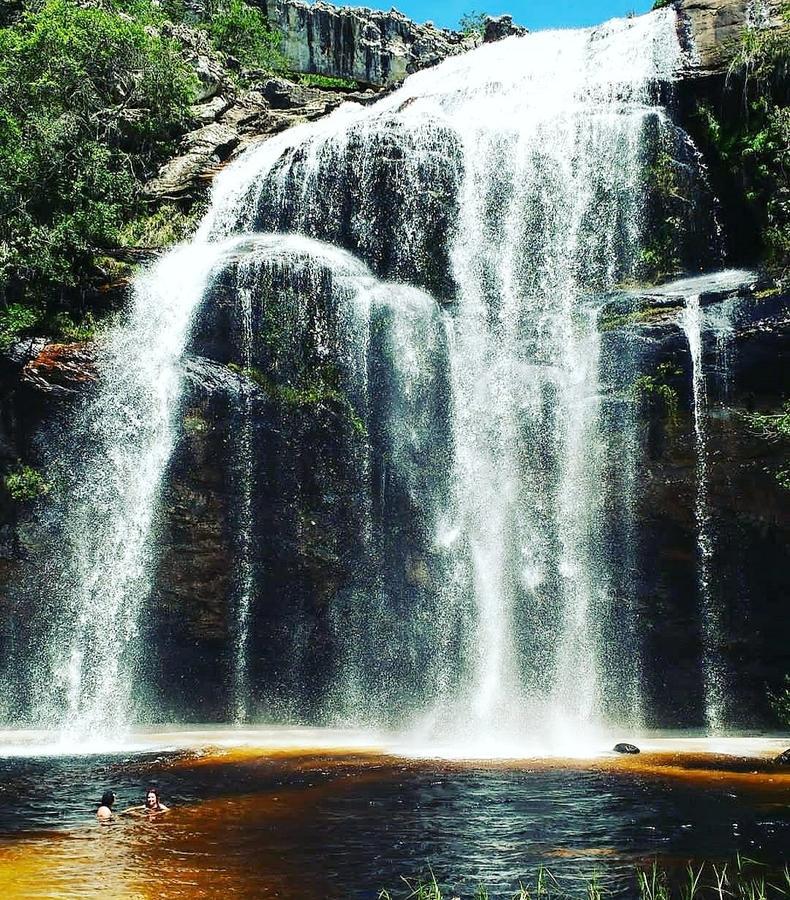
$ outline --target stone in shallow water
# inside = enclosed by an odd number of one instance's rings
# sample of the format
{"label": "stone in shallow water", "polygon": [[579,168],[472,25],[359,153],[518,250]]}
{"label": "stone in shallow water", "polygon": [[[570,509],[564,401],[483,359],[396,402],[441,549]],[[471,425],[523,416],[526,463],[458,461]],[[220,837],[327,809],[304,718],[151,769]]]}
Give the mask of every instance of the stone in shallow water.
{"label": "stone in shallow water", "polygon": [[790,748],[789,748],[780,754],[773,760],[774,764],[784,766],[790,766]]}
{"label": "stone in shallow water", "polygon": [[616,744],[613,749],[615,752],[625,754],[640,754],[640,749],[636,746],[629,743],[622,742]]}

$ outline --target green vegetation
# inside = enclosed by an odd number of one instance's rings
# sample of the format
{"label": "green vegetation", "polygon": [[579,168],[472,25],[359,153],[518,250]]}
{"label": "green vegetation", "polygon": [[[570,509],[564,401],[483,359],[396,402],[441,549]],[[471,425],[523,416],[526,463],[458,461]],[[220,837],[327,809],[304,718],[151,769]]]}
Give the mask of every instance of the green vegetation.
{"label": "green vegetation", "polygon": [[314,73],[304,73],[296,76],[298,83],[308,87],[314,87],[330,90],[334,89],[351,91],[360,89],[360,85],[357,81],[347,78],[334,76],[330,76]]}
{"label": "green vegetation", "polygon": [[647,170],[646,185],[653,210],[651,226],[648,230],[649,237],[641,251],[638,266],[639,277],[644,280],[653,281],[676,272],[681,266],[679,251],[687,225],[687,208],[690,200],[684,196],[677,171],[677,163],[667,150],[659,149],[653,162]]}
{"label": "green vegetation", "polygon": [[33,307],[18,303],[9,303],[0,315],[0,350],[8,347],[20,336],[34,331],[40,319],[40,315]]}
{"label": "green vegetation", "polygon": [[243,367],[231,362],[228,367],[233,371],[251,380],[274,401],[292,409],[325,409],[342,414],[357,435],[367,438],[367,428],[349,400],[337,386],[337,378],[334,372],[328,369],[318,372],[310,382],[306,382],[296,387],[289,384],[278,383],[267,374],[256,367]]}
{"label": "green vegetation", "polygon": [[71,310],[70,288],[78,293],[90,272],[96,250],[118,243],[123,224],[138,210],[139,181],[150,174],[172,148],[174,139],[186,123],[195,80],[173,42],[152,30],[145,3],[118,3],[82,7],[66,0],[47,0],[27,9],[15,24],[0,31],[0,331],[19,334],[52,323],[58,314]]}
{"label": "green vegetation", "polygon": [[758,413],[744,413],[743,417],[752,430],[770,444],[778,445],[782,450],[783,462],[774,472],[775,478],[783,488],[790,491],[790,462],[787,458],[787,451],[790,446],[790,400],[787,400],[780,411],[772,414]]}
{"label": "green vegetation", "polygon": [[[781,871],[773,871],[756,861],[738,855],[733,863],[710,863],[688,864],[684,870],[669,871],[659,868],[656,863],[649,867],[638,867],[634,870],[632,882],[626,895],[643,900],[744,900],[776,900],[787,896],[790,891],[790,869],[786,866]],[[556,878],[547,868],[540,867],[533,882],[528,885],[521,884],[512,896],[513,900],[600,900],[607,897],[624,895],[626,886],[620,884],[617,891],[609,891],[597,873],[592,874],[576,888],[570,889]],[[432,873],[426,879],[414,880],[402,879],[405,888],[399,892],[380,891],[378,900],[443,900],[458,899],[454,892],[445,891]],[[488,890],[481,885],[473,893],[474,900],[489,900]]]}
{"label": "green vegetation", "polygon": [[210,430],[210,424],[204,416],[198,410],[191,410],[183,418],[182,423],[185,433],[190,434],[203,434]]}
{"label": "green vegetation", "polygon": [[473,10],[460,16],[458,27],[462,34],[467,35],[477,34],[483,36],[485,29],[485,22],[489,15],[485,12],[481,12]]}
{"label": "green vegetation", "polygon": [[279,51],[279,35],[270,29],[266,19],[259,9],[249,6],[242,0],[210,0],[206,5],[206,22],[203,26],[208,32],[215,48],[234,56],[245,66],[261,68],[267,71],[276,71],[285,68],[285,61]]}
{"label": "green vegetation", "polygon": [[664,8],[671,5],[675,0],[655,0],[652,6],[652,10],[656,10]]}
{"label": "green vegetation", "polygon": [[697,114],[705,141],[728,175],[742,186],[746,202],[760,228],[762,245],[768,267],[782,284],[790,284],[790,108],[787,104],[787,87],[790,76],[790,2],[783,6],[784,26],[776,29],[746,28],[728,74],[728,82],[743,92],[743,111],[739,118],[729,116],[723,121],[709,105],[698,103]]}
{"label": "green vegetation", "polygon": [[5,487],[12,499],[18,503],[24,503],[31,502],[47,494],[51,487],[45,480],[41,473],[29,466],[20,464],[17,468],[4,476],[3,481]]}
{"label": "green vegetation", "polygon": [[173,152],[181,135],[191,126],[190,107],[199,83],[183,48],[163,25],[190,19],[209,34],[214,49],[233,54],[242,65],[273,70],[282,67],[277,38],[259,11],[238,0],[212,0],[204,23],[197,22],[181,0],[92,0],[81,5],[70,0],[28,0],[0,29],[0,347],[26,334],[43,333],[65,338],[93,330],[94,319],[104,312],[96,287],[126,279],[133,268],[114,261],[107,251],[126,246],[164,247],[191,234],[200,210],[186,212],[172,204],[152,211],[142,198],[142,185]]}
{"label": "green vegetation", "polygon": [[599,318],[598,325],[600,332],[607,332],[620,328],[643,324],[648,324],[666,319],[668,312],[667,306],[660,306],[652,307],[648,306],[632,311],[623,313],[604,309]]}
{"label": "green vegetation", "polygon": [[118,236],[119,245],[127,247],[162,248],[185,240],[190,237],[197,227],[204,212],[204,204],[196,204],[187,213],[175,203],[164,203],[157,208],[145,212],[124,225]]}
{"label": "green vegetation", "polygon": [[661,415],[665,420],[668,428],[673,428],[677,425],[678,419],[679,399],[677,390],[668,382],[679,374],[678,370],[668,363],[661,363],[653,375],[643,374],[636,378],[631,388],[632,396],[634,400],[645,408],[647,412]]}

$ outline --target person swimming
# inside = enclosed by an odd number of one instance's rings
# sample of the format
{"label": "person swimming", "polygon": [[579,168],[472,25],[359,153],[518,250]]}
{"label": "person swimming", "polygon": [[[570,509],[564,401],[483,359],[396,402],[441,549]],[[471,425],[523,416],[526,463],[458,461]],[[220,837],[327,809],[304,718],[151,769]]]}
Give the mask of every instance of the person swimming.
{"label": "person swimming", "polygon": [[96,813],[97,818],[101,824],[109,824],[113,818],[113,813],[112,808],[116,800],[116,796],[113,791],[109,790],[103,793],[100,803]]}
{"label": "person swimming", "polygon": [[125,810],[125,813],[132,813],[141,815],[154,816],[169,811],[170,808],[160,802],[158,789],[151,785],[146,792],[144,804],[139,806],[135,806]]}

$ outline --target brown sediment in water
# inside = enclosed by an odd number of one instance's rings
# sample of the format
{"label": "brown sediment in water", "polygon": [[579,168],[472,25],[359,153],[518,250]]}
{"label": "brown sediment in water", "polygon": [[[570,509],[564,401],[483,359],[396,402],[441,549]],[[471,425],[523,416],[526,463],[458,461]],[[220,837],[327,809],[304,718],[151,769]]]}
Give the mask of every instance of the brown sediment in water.
{"label": "brown sediment in water", "polygon": [[589,759],[550,757],[515,760],[450,760],[438,758],[411,758],[373,751],[335,749],[299,750],[294,748],[273,750],[248,746],[233,748],[205,748],[195,753],[186,753],[170,761],[169,765],[175,768],[202,768],[232,765],[253,767],[276,761],[302,773],[320,770],[328,772],[344,770],[359,776],[374,769],[382,777],[388,772],[433,771],[448,773],[478,770],[541,772],[556,770],[599,772],[624,777],[643,777],[683,781],[700,785],[730,785],[761,792],[790,795],[790,768],[777,766],[766,756],[738,756],[721,753],[678,751],[656,751],[630,755],[612,754]]}
{"label": "brown sediment in water", "polygon": [[546,851],[545,855],[550,858],[573,859],[579,859],[605,857],[622,857],[622,852],[613,847],[589,848],[564,848],[558,847]]}
{"label": "brown sediment in water", "polygon": [[596,762],[593,767],[616,775],[646,777],[691,783],[700,787],[725,786],[756,792],[779,795],[790,799],[790,771],[760,757],[737,757],[721,754],[677,752],[653,752],[621,759]]}
{"label": "brown sediment in water", "polygon": [[[122,818],[109,829],[90,823],[66,833],[20,834],[0,842],[0,893],[13,897],[91,897],[97,894],[117,898],[270,897],[322,900],[347,896],[341,883],[327,884],[324,867],[333,865],[332,854],[349,852],[354,859],[377,852],[358,832],[350,838],[344,817],[385,795],[399,797],[402,786],[414,781],[426,785],[443,781],[453,787],[471,775],[493,773],[496,786],[499,774],[513,773],[516,781],[534,783],[540,793],[543,774],[568,773],[566,800],[574,802],[577,792],[596,797],[613,784],[631,781],[654,785],[658,796],[665,795],[663,785],[684,783],[702,792],[712,789],[750,798],[751,808],[790,804],[790,772],[772,765],[766,758],[674,749],[651,750],[636,756],[606,755],[591,759],[459,760],[412,758],[357,748],[212,747],[119,760],[108,768],[120,777],[191,783],[206,785],[218,795],[181,806],[154,820]],[[569,835],[567,844],[545,843],[536,835],[534,851],[559,865],[575,861],[634,865],[650,861],[643,852],[609,844],[617,828],[596,847],[578,847],[580,830]],[[419,828],[438,823],[441,832],[443,817],[453,814],[440,790],[426,795],[421,787],[412,815]],[[494,831],[501,825],[497,799],[507,795],[507,784],[481,796],[475,811],[485,816],[485,828]],[[386,819],[397,809],[397,800],[365,821],[385,835],[379,849],[389,847],[388,828],[404,828]],[[412,870],[387,872],[393,883],[401,874],[412,875],[435,859],[414,859]],[[582,789],[573,774],[596,777]],[[429,843],[434,852],[444,844]],[[318,825],[316,810],[324,810]],[[421,833],[416,846],[424,846]],[[424,800],[433,804],[422,810]]]}
{"label": "brown sediment in water", "polygon": [[[322,799],[340,790],[351,790],[367,777],[362,773],[355,778],[330,781],[319,784],[283,785],[271,790],[213,798],[177,808],[154,819],[118,817],[111,827],[87,826],[67,835],[61,833],[25,834],[0,842],[0,896],[34,898],[107,896],[111,898],[145,900],[157,898],[270,897],[326,900],[320,871],[307,869],[300,854],[292,854],[293,830],[279,831],[283,821],[304,822]],[[267,843],[258,842],[262,822],[267,829]],[[249,872],[248,862],[255,859],[254,879]]]}

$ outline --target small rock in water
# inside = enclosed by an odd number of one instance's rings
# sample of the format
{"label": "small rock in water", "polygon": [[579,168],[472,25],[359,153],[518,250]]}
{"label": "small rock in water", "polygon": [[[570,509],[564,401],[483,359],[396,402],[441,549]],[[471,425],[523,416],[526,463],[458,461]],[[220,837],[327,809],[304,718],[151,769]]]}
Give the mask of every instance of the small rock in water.
{"label": "small rock in water", "polygon": [[613,750],[618,753],[629,754],[640,754],[640,749],[636,746],[632,744],[622,742],[624,743],[619,743],[614,746]]}
{"label": "small rock in water", "polygon": [[773,760],[774,764],[784,766],[790,766],[790,748],[781,753]]}

